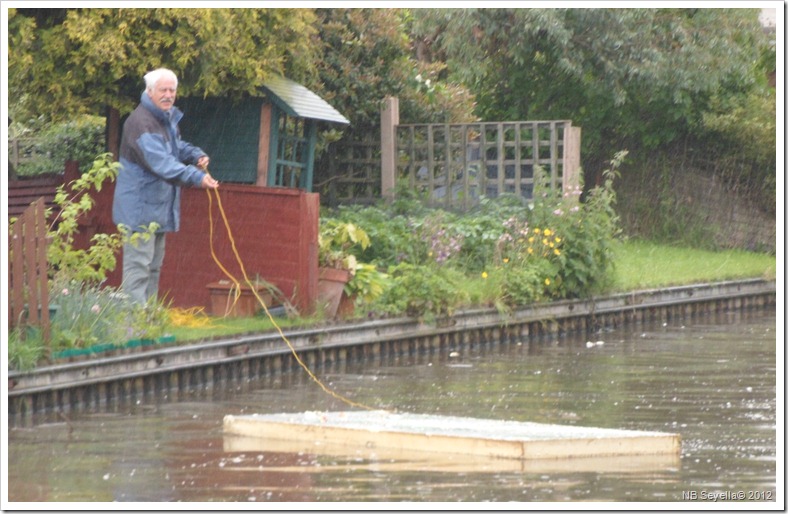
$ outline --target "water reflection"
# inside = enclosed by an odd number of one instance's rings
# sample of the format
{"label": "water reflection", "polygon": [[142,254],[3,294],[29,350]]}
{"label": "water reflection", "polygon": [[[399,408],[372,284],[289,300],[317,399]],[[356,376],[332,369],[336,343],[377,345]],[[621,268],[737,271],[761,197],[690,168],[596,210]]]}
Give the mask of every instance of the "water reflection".
{"label": "water reflection", "polygon": [[86,414],[69,420],[53,417],[42,425],[9,429],[9,501],[486,501],[681,501],[687,492],[762,491],[776,499],[776,370],[774,313],[754,312],[666,324],[643,325],[594,334],[591,343],[584,337],[455,348],[443,354],[386,357],[376,362],[345,362],[318,372],[331,387],[365,404],[406,412],[681,433],[681,459],[622,458],[596,462],[577,460],[498,468],[479,462],[434,462],[419,455],[313,450],[285,446],[257,447],[223,437],[222,418],[227,414],[344,410],[346,406],[331,398],[300,372],[227,386],[202,389],[105,414]]}

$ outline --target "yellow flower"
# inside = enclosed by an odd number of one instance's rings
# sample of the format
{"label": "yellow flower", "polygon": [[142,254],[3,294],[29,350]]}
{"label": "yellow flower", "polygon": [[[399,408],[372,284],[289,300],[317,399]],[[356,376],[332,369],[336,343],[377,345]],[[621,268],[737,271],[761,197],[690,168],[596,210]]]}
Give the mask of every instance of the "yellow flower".
{"label": "yellow flower", "polygon": [[533,243],[535,238],[532,236],[530,237],[529,237],[528,241],[529,243]]}
{"label": "yellow flower", "polygon": [[555,237],[554,239],[556,243],[560,243],[561,242],[561,238],[559,237]]}
{"label": "yellow flower", "polygon": [[545,236],[549,236],[553,233],[552,232],[549,228],[544,230],[544,234]]}
{"label": "yellow flower", "polygon": [[544,238],[543,237],[542,244],[546,246],[548,245],[548,239]]}
{"label": "yellow flower", "polygon": [[555,246],[556,245],[552,242],[550,242],[549,245],[550,248],[554,248]]}
{"label": "yellow flower", "polygon": [[550,279],[548,278],[546,278],[545,281],[545,285],[549,286],[551,283]]}
{"label": "yellow flower", "polygon": [[532,247],[529,247],[527,250],[529,254],[533,254],[534,251]]}
{"label": "yellow flower", "polygon": [[561,253],[559,249],[554,249],[554,254],[556,255],[560,255],[560,253]]}
{"label": "yellow flower", "polygon": [[487,279],[488,278],[488,274],[485,270],[481,275],[483,279]]}
{"label": "yellow flower", "polygon": [[534,231],[535,234],[540,234],[541,230],[539,228],[535,228]]}
{"label": "yellow flower", "polygon": [[503,261],[504,265],[505,264],[509,262],[509,258],[504,258]]}

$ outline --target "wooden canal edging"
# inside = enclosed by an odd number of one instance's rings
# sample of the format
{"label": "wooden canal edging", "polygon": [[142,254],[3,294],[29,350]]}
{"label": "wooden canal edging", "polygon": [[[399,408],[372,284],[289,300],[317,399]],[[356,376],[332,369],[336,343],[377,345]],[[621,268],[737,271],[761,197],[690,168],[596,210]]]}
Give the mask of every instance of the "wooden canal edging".
{"label": "wooden canal edging", "polygon": [[[753,279],[630,292],[586,300],[570,300],[530,306],[506,315],[491,309],[465,310],[436,323],[425,323],[403,318],[367,321],[288,331],[286,335],[302,360],[314,371],[330,363],[396,355],[446,351],[468,346],[508,342],[523,342],[540,337],[589,332],[635,323],[676,320],[723,312],[776,306],[776,281]],[[250,380],[269,375],[299,370],[297,362],[277,333],[234,336],[220,340],[180,346],[156,347],[130,354],[44,366],[25,373],[12,371],[8,375],[8,421],[23,424],[34,416],[109,409],[120,404],[150,403],[162,395]]]}

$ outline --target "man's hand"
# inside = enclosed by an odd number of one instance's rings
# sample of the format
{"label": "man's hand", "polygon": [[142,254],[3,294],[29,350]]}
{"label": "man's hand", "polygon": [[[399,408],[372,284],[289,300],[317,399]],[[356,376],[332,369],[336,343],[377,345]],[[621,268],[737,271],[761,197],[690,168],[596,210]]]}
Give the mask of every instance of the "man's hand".
{"label": "man's hand", "polygon": [[212,177],[207,173],[202,180],[200,186],[205,189],[214,189],[218,188],[219,182]]}
{"label": "man's hand", "polygon": [[196,166],[204,170],[207,170],[210,160],[210,159],[206,154],[198,159]]}

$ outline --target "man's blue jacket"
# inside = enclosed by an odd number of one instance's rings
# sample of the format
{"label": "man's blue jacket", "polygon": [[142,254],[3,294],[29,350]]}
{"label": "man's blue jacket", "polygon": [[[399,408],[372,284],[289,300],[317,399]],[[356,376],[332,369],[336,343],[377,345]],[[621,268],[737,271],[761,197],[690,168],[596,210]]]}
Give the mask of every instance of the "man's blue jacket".
{"label": "man's blue jacket", "polygon": [[170,232],[179,230],[180,216],[180,186],[199,186],[206,173],[193,165],[206,153],[199,148],[181,140],[178,123],[184,114],[174,106],[168,111],[164,111],[155,106],[147,93],[143,91],[140,104],[131,114],[124,124],[120,150],[121,169],[116,180],[113,207],[113,222],[124,225],[133,231],[144,231],[152,221],[159,224],[158,232]]}

